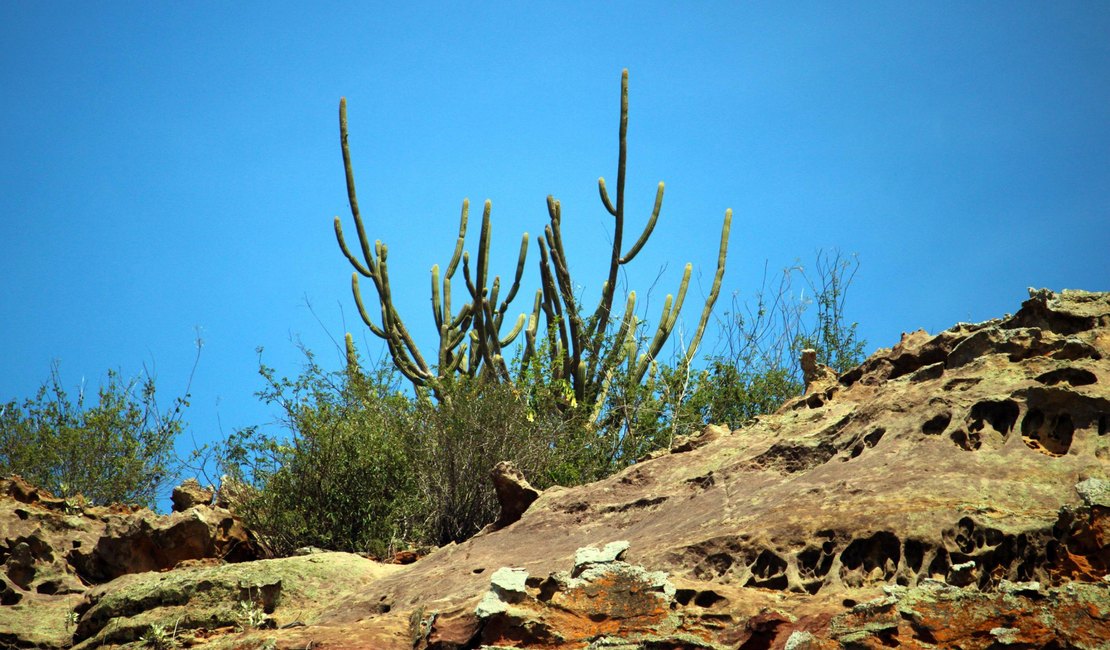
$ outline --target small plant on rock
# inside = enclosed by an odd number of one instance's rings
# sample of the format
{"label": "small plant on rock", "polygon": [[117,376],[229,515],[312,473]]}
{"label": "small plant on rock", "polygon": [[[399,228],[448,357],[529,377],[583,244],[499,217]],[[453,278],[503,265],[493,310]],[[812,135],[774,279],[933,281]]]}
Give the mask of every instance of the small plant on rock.
{"label": "small plant on rock", "polygon": [[176,646],[177,626],[176,622],[172,630],[168,629],[167,625],[159,623],[155,623],[150,625],[146,633],[141,637],[140,641],[148,647],[158,650],[168,650]]}
{"label": "small plant on rock", "polygon": [[235,611],[235,616],[236,622],[242,632],[251,629],[257,629],[263,627],[267,621],[267,616],[264,610],[256,601],[250,600],[240,600]]}

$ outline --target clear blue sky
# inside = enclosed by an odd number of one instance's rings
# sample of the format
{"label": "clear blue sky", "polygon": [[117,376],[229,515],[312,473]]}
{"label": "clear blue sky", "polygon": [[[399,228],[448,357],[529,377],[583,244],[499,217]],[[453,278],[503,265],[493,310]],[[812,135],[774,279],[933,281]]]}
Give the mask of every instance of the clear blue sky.
{"label": "clear blue sky", "polygon": [[164,403],[183,390],[194,356],[194,327],[205,340],[182,448],[274,417],[253,395],[258,388],[256,346],[281,374],[296,375],[302,359],[291,339],[298,336],[331,367],[340,359],[331,339],[352,330],[370,358],[382,352],[358,321],[349,290],[349,267],[335,245],[330,221],[337,214],[349,219],[337,135],[337,100],[349,97],[352,148],[370,237],[388,242],[399,309],[429,347],[428,268],[449,258],[461,199],[493,200],[497,272],[510,274],[521,231],[541,232],[547,193],[561,198],[574,272],[589,293],[601,282],[609,221],[596,197],[596,177],[615,179],[619,74],[631,69],[629,228],[636,229],[650,210],[657,181],[668,185],[661,223],[628,279],[641,293],[667,264],[647,317],[653,320],[687,260],[711,278],[722,211],[736,211],[724,292],[750,298],[766,263],[775,270],[834,246],[862,260],[847,309],[872,348],[894,344],[902,331],[988,319],[1018,308],[1027,286],[1110,290],[1110,4],[1102,2],[738,3],[572,2],[397,3],[153,2],[71,3],[11,1],[0,10],[0,401],[31,396],[57,358],[67,386],[99,382],[110,367],[131,375],[153,366]]}

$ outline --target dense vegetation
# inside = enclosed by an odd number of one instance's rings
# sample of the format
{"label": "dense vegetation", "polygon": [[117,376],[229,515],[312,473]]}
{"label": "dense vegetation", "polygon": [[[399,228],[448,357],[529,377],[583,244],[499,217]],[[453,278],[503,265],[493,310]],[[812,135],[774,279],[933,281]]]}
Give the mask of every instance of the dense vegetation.
{"label": "dense vegetation", "polygon": [[[499,460],[513,460],[535,486],[572,485],[605,477],[711,422],[737,427],[757,414],[770,412],[803,390],[797,358],[804,347],[816,348],[820,361],[842,371],[862,361],[863,344],[844,315],[846,293],[856,266],[846,259],[820,257],[813,277],[798,266],[787,270],[773,291],[758,294],[750,310],[736,303],[722,318],[719,348],[691,366],[679,352],[671,362],[659,362],[645,382],[631,381],[629,367],[614,375],[603,417],[597,419],[591,406],[576,403],[567,382],[552,381],[544,368],[512,368],[519,380],[510,384],[483,377],[454,376],[416,392],[407,389],[404,376],[389,362],[364,369],[348,337],[348,364],[340,370],[327,372],[306,349],[304,369],[296,379],[279,378],[273,369],[260,365],[265,387],[258,396],[281,410],[286,431],[277,435],[254,428],[239,431],[206,453],[226,479],[240,484],[239,512],[281,553],[308,546],[383,554],[400,546],[441,544],[467,539],[499,514],[488,472]],[[802,300],[793,282],[801,281],[813,300]]]}

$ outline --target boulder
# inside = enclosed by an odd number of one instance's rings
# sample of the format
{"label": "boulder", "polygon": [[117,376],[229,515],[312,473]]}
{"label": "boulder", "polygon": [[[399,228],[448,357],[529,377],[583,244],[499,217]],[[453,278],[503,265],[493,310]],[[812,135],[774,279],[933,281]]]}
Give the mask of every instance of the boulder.
{"label": "boulder", "polygon": [[214,490],[204,487],[194,478],[188,478],[181,485],[174,487],[171,497],[173,512],[182,512],[194,507],[211,505],[214,497]]}
{"label": "boulder", "polygon": [[126,574],[167,570],[187,561],[235,562],[255,559],[261,556],[256,540],[229,511],[198,504],[187,511],[160,516],[146,509],[119,505],[92,507],[81,498],[61,499],[14,476],[0,482],[0,647],[64,648],[72,644],[74,610],[91,586],[106,583]]}

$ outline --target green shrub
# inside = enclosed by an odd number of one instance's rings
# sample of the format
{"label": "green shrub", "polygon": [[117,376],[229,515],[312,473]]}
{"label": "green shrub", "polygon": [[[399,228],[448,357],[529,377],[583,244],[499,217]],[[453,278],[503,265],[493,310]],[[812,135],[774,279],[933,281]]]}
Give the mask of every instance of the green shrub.
{"label": "green shrub", "polygon": [[496,519],[499,510],[489,472],[499,461],[512,460],[536,487],[542,489],[551,485],[558,456],[566,447],[562,444],[563,423],[537,416],[529,407],[527,399],[513,386],[488,379],[455,376],[437,384],[438,402],[425,396],[417,402],[418,424],[412,441],[413,467],[418,498],[407,517],[423,542],[439,545],[465,540]]}
{"label": "green shrub", "polygon": [[287,554],[299,547],[314,546],[327,549],[384,554],[399,540],[409,537],[402,514],[410,508],[405,502],[413,499],[414,483],[410,445],[415,405],[398,390],[398,376],[390,367],[380,366],[368,375],[360,371],[355,357],[342,372],[326,372],[306,348],[306,363],[298,379],[278,378],[274,370],[260,363],[260,373],[267,385],[257,395],[266,403],[280,407],[287,437],[269,436],[255,426],[237,431],[211,451],[222,473],[251,487],[235,507],[246,523],[264,537],[277,554]]}
{"label": "green shrub", "polygon": [[65,498],[81,494],[92,504],[133,503],[153,507],[161,489],[174,476],[174,442],[183,427],[181,417],[189,396],[175,399],[171,408],[163,413],[158,409],[154,379],[148,375],[125,381],[117,371],[109,371],[93,405],[86,406],[86,396],[83,386],[73,403],[63,388],[56,363],[49,380],[42,385],[35,396],[20,404],[14,400],[0,406],[0,475],[19,474],[32,483]]}
{"label": "green shrub", "polygon": [[[388,361],[364,372],[349,339],[346,369],[326,373],[306,349],[306,365],[297,380],[278,378],[273,369],[260,365],[266,385],[258,397],[280,407],[287,437],[274,438],[253,427],[235,432],[218,450],[219,463],[231,477],[248,481],[255,489],[240,506],[240,514],[282,554],[303,546],[383,554],[400,545],[438,545],[465,540],[496,519],[499,510],[488,472],[498,461],[512,460],[536,488],[578,484],[604,478],[656,450],[669,448],[675,437],[714,422],[736,426],[757,415],[770,412],[802,390],[798,356],[804,347],[817,346],[821,360],[843,371],[860,360],[863,348],[844,316],[845,298],[855,267],[819,255],[815,282],[799,266],[787,270],[774,295],[761,291],[754,309],[727,315],[720,349],[699,368],[687,363],[685,351],[676,350],[673,362],[654,361],[642,381],[636,374],[637,359],[629,358],[608,374],[602,406],[578,403],[566,375],[549,366],[561,358],[545,351],[559,340],[554,332],[538,343],[537,354],[513,362],[513,384],[485,376],[450,375],[411,395],[399,391],[403,375]],[[790,280],[801,277],[812,298],[792,293]]]}

